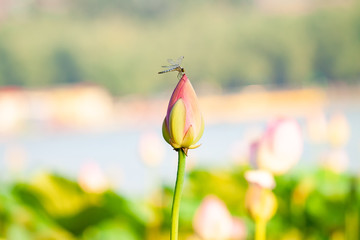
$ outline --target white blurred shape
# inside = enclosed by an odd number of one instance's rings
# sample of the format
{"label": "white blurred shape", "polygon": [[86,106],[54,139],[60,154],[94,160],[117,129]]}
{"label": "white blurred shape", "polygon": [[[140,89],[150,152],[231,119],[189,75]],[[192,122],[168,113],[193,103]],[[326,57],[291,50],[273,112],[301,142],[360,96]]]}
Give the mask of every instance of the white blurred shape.
{"label": "white blurred shape", "polygon": [[350,134],[350,128],[347,120],[345,115],[341,113],[336,113],[330,117],[330,119],[328,127],[328,139],[330,144],[334,147],[341,147],[345,145],[348,141]]}
{"label": "white blurred shape", "polygon": [[263,188],[272,189],[274,188],[276,184],[273,176],[271,173],[265,170],[250,170],[245,173],[245,178],[248,182],[252,184],[256,184],[261,187]]}
{"label": "white blurred shape", "polygon": [[24,170],[26,164],[27,158],[26,154],[25,149],[21,147],[16,145],[13,145],[5,149],[4,158],[6,164],[9,169],[12,173],[18,173]]}
{"label": "white blurred shape", "polygon": [[327,135],[327,122],[325,114],[322,112],[317,112],[307,117],[307,131],[310,141],[314,142],[315,143],[321,143],[326,141]]}
{"label": "white blurred shape", "polygon": [[155,166],[159,165],[163,159],[165,154],[165,149],[161,138],[157,133],[153,132],[148,132],[141,135],[139,142],[139,148],[140,156],[142,160],[146,165],[154,167]]}
{"label": "white blurred shape", "polygon": [[328,152],[322,156],[321,161],[321,165],[330,170],[336,173],[342,173],[346,171],[348,167],[349,163],[349,159],[347,153],[342,149],[333,149]]}
{"label": "white blurred shape", "polygon": [[188,156],[186,160],[186,165],[185,167],[186,171],[190,171],[194,169],[196,167],[197,159],[198,159],[197,154],[195,151],[190,151],[192,152],[188,152]]}
{"label": "white blurred shape", "polygon": [[24,121],[26,117],[26,104],[27,104],[24,93],[22,90],[14,88],[6,88],[0,90],[0,132],[8,133],[19,130]]}
{"label": "white blurred shape", "polygon": [[109,187],[109,183],[106,177],[101,169],[99,165],[93,162],[89,162],[82,166],[78,178],[78,182],[80,186],[85,192],[92,193],[97,193],[97,194],[105,192]]}

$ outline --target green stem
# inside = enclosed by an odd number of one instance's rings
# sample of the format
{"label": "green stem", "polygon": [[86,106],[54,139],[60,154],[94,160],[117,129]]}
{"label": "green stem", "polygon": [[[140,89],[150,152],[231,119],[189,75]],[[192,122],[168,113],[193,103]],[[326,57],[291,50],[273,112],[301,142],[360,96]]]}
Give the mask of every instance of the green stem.
{"label": "green stem", "polygon": [[355,211],[348,211],[345,216],[345,239],[350,240],[355,239],[359,239],[358,236],[358,229],[359,217],[357,212]]}
{"label": "green stem", "polygon": [[178,166],[177,175],[174,194],[173,198],[173,202],[171,216],[171,227],[170,240],[177,240],[178,238],[178,232],[179,212],[180,204],[182,188],[184,180],[185,170],[185,164],[186,156],[183,150],[179,148],[178,153]]}
{"label": "green stem", "polygon": [[255,230],[255,240],[265,240],[266,238],[266,220],[259,218],[258,220],[257,218],[255,225],[256,223]]}
{"label": "green stem", "polygon": [[348,199],[347,208],[345,215],[345,239],[350,240],[355,239],[359,239],[359,231],[358,227],[359,223],[358,204],[357,197],[357,179],[354,177],[350,179],[350,191]]}

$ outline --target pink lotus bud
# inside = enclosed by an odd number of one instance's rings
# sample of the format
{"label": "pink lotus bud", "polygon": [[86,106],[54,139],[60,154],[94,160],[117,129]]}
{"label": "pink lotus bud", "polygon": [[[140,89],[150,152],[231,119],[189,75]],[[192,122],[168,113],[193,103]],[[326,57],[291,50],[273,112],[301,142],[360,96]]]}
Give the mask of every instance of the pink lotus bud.
{"label": "pink lotus bud", "polygon": [[202,115],[199,108],[196,94],[189,80],[185,74],[183,74],[172,95],[168,107],[167,114],[164,120],[162,130],[164,139],[175,149],[183,148],[184,149],[195,148],[200,145],[195,145],[202,136],[204,128],[204,123]]}
{"label": "pink lotus bud", "polygon": [[195,231],[202,239],[211,240],[219,240],[228,239],[232,236],[233,232],[233,219],[226,206],[220,199],[214,196],[207,196],[202,202],[200,206],[196,212],[194,217],[193,226]]}
{"label": "pink lotus bud", "polygon": [[285,118],[280,118],[270,123],[264,135],[260,140],[257,146],[256,156],[256,165],[261,169],[265,169],[275,174],[283,174],[296,164],[300,158],[302,153],[303,145],[303,141],[300,127],[298,123],[294,120]]}

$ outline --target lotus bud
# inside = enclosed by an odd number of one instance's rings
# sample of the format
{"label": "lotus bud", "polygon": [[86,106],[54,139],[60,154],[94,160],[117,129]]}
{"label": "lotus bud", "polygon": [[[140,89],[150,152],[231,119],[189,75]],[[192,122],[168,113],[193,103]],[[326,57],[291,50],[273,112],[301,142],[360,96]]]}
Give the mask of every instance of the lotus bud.
{"label": "lotus bud", "polygon": [[202,115],[199,108],[196,94],[189,80],[185,74],[183,74],[172,95],[168,106],[167,113],[163,123],[162,131],[164,139],[176,150],[181,149],[186,153],[188,149],[192,149],[198,147],[196,144],[200,139],[203,133],[204,127],[204,123]]}
{"label": "lotus bud", "polygon": [[275,196],[271,190],[267,189],[255,184],[251,184],[248,189],[245,195],[245,205],[250,214],[255,221],[261,220],[266,221],[270,220],[276,212],[277,208],[277,201]]}
{"label": "lotus bud", "polygon": [[245,173],[245,179],[249,182],[249,187],[246,193],[245,198],[245,204],[247,209],[251,215],[256,221],[261,220],[267,221],[275,214],[277,207],[277,203],[275,195],[271,191],[275,186],[275,181],[272,174],[270,172],[263,170],[250,170]]}

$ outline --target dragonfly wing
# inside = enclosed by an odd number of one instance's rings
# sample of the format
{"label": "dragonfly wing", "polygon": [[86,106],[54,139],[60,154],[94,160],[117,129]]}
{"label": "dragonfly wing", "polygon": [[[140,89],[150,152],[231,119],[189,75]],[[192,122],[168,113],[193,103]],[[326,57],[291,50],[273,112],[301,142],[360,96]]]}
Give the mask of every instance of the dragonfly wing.
{"label": "dragonfly wing", "polygon": [[168,65],[166,66],[162,66],[160,67],[167,68],[171,68],[179,66],[177,65]]}
{"label": "dragonfly wing", "polygon": [[170,63],[172,65],[176,65],[176,62],[172,59],[167,59],[168,63]]}
{"label": "dragonfly wing", "polygon": [[175,64],[180,65],[184,58],[184,56],[182,56],[178,58],[175,62]]}

